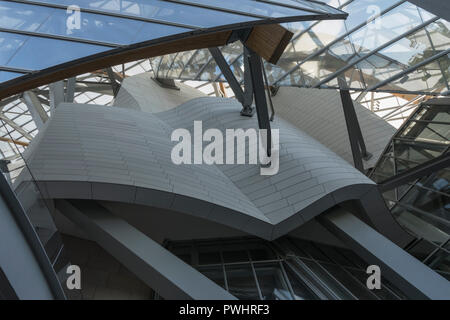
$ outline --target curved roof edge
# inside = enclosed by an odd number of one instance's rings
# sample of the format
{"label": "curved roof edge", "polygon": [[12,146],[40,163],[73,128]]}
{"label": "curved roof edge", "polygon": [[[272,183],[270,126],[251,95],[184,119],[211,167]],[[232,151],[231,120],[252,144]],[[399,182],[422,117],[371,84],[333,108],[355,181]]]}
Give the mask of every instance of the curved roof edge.
{"label": "curved roof edge", "polygon": [[317,200],[311,202],[295,214],[277,223],[265,221],[260,218],[200,199],[168,191],[119,184],[90,181],[50,181],[38,180],[38,184],[46,197],[50,199],[74,199],[108,201],[119,202],[146,206],[170,210],[215,222],[267,240],[274,240],[286,234],[326,211],[343,202],[351,200],[359,200],[372,189],[374,185],[355,184],[335,191]]}
{"label": "curved roof edge", "polygon": [[374,183],[334,153],[300,130],[281,119],[273,121],[273,128],[280,127],[280,172],[274,176],[260,176],[259,165],[206,165],[202,166],[176,165],[170,161],[171,147],[170,134],[174,128],[189,128],[194,120],[202,120],[205,127],[210,126],[218,128],[257,128],[256,119],[243,118],[239,114],[239,104],[235,100],[203,97],[193,99],[172,110],[153,114],[122,108],[112,108],[84,105],[60,104],[33,149],[27,164],[35,179],[42,185],[47,197],[52,198],[108,200],[147,205],[178,211],[220,223],[266,239],[274,239],[289,232],[332,207],[350,200],[355,200],[359,202],[366,217],[379,231],[390,230],[388,237],[397,243],[405,244],[401,238],[403,233],[395,223],[386,207]]}

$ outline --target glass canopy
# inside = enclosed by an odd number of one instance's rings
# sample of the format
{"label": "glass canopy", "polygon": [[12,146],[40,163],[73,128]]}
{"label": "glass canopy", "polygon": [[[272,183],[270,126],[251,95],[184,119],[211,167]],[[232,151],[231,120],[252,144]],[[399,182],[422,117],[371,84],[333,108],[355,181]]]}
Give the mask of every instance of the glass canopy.
{"label": "glass canopy", "polygon": [[[282,25],[294,33],[292,40],[276,66],[265,63],[270,85],[324,88],[338,88],[337,78],[341,77],[346,80],[348,88],[357,91],[372,91],[434,95],[448,95],[450,88],[450,23],[406,1],[378,0],[333,0],[327,2],[350,14],[346,20],[305,22],[292,22]],[[152,59],[152,66],[157,76],[187,80],[225,81],[213,58],[207,50],[195,50]],[[243,70],[242,47],[238,42],[221,48],[224,56],[239,81],[243,81]]]}
{"label": "glass canopy", "polygon": [[182,0],[59,0],[19,1],[0,1],[0,91],[2,88],[1,83],[13,79],[70,61],[117,48],[127,49],[128,45],[152,40],[156,42],[167,41],[169,36],[185,37],[208,32],[239,29],[265,23],[277,23],[309,20],[342,19],[347,16],[344,12],[322,3],[303,0]]}

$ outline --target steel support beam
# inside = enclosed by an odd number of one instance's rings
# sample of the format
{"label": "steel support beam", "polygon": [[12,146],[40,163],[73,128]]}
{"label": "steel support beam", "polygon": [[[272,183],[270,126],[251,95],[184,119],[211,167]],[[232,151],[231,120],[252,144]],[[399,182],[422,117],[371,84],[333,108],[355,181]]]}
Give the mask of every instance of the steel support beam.
{"label": "steel support beam", "polygon": [[64,85],[64,81],[60,81],[49,84],[50,98],[50,112],[53,113],[54,109],[62,102],[64,102],[65,98]]}
{"label": "steel support beam", "polygon": [[242,104],[243,108],[241,112],[241,115],[250,117],[254,114],[254,110],[251,106],[253,102],[253,89],[252,80],[249,68],[248,55],[248,49],[244,47],[244,82],[245,92],[242,88],[240,84],[235,77],[230,67],[221,53],[220,49],[216,48],[208,48],[215,61],[228,83],[234,94],[236,99]]}
{"label": "steel support beam", "polygon": [[239,83],[235,77],[228,64],[221,52],[219,48],[209,48],[209,51],[215,60],[221,71],[228,83],[234,94],[236,99],[244,106],[244,94],[242,89]]}
{"label": "steel support beam", "polygon": [[12,127],[12,128],[18,132],[27,139],[31,141],[34,138],[19,125],[2,113],[0,113],[0,120]]}
{"label": "steel support beam", "polygon": [[120,218],[115,216],[100,205],[92,201],[80,200],[73,202],[58,199],[55,204],[59,211],[79,227],[95,241],[145,283],[166,299],[176,299],[235,300],[236,298],[221,287],[193,268],[138,230]]}
{"label": "steel support beam", "polygon": [[248,50],[245,46],[243,49],[244,72],[244,97],[243,110],[241,111],[241,115],[248,116],[253,116],[255,110],[252,106],[253,102],[253,96],[254,94],[251,73],[250,74],[249,54]]}
{"label": "steel support beam", "polygon": [[106,70],[111,83],[112,88],[113,92],[113,96],[116,97],[119,91],[121,86],[118,82],[116,78],[116,76],[112,68],[107,68]]}
{"label": "steel support beam", "polygon": [[76,85],[76,77],[71,77],[73,78],[69,78],[66,84],[65,101],[66,102],[70,102],[70,103],[74,102],[75,93]]}
{"label": "steel support beam", "polygon": [[370,159],[371,155],[367,151],[364,140],[351,97],[349,90],[345,89],[346,85],[345,80],[339,77],[338,81],[341,88],[340,93],[346,124],[348,133],[355,167],[362,172],[364,172],[363,158],[366,160]]}
{"label": "steel support beam", "polygon": [[412,299],[450,299],[450,283],[444,278],[376,231],[352,214],[340,208],[337,208],[332,211],[324,214],[318,218],[323,225],[346,244],[356,253],[369,264],[379,266],[381,270],[381,275],[399,288]]}
{"label": "steel support beam", "polygon": [[267,130],[267,154],[270,158],[272,145],[271,129],[267,103],[263,77],[263,66],[261,57],[251,50],[247,48],[248,61],[250,74],[253,87],[253,93],[254,97],[259,128]]}
{"label": "steel support beam", "polygon": [[383,181],[379,185],[380,192],[385,192],[396,188],[416,179],[426,176],[430,174],[446,168],[450,168],[450,153],[448,153],[435,158],[435,159],[426,162],[406,171],[396,175]]}
{"label": "steel support beam", "polygon": [[30,91],[27,91],[23,93],[22,100],[27,106],[29,110],[34,122],[35,122],[37,128],[40,129],[47,120],[48,116],[40,101],[38,97],[34,92]]}

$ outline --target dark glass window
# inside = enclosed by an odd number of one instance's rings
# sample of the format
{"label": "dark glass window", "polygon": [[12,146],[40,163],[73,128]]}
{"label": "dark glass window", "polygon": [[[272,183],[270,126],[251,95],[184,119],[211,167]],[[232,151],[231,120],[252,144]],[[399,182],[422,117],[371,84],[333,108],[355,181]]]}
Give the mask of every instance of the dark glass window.
{"label": "dark glass window", "polygon": [[238,265],[225,265],[228,286],[229,292],[238,298],[242,300],[258,300],[260,299],[256,285],[255,278],[250,264],[242,264]]}

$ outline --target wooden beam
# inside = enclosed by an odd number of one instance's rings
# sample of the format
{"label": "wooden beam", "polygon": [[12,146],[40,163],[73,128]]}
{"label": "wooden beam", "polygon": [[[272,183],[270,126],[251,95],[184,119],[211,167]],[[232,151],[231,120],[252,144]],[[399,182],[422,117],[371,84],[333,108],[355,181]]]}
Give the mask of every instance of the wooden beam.
{"label": "wooden beam", "polygon": [[255,52],[267,61],[273,64],[277,63],[285,49],[289,43],[293,36],[293,33],[279,25],[275,24],[273,25],[262,25],[254,27],[245,43],[246,46]]}
{"label": "wooden beam", "polygon": [[224,85],[222,82],[219,82],[220,91],[222,92],[223,97],[227,97],[227,96]]}
{"label": "wooden beam", "polygon": [[29,144],[29,143],[11,139],[10,138],[0,137],[0,141],[2,141],[12,143],[18,145],[24,146],[28,146]]}
{"label": "wooden beam", "polygon": [[[226,45],[229,41],[232,31],[220,31],[201,35],[183,35],[183,38],[152,41],[131,45],[125,48],[119,48],[85,57],[49,68],[8,81],[0,86],[0,100],[15,94],[36,88],[40,86],[77,76],[85,73],[98,72],[103,69],[116,65],[148,58],[179,52],[214,47],[218,47]],[[269,24],[267,25],[260,25],[253,27],[245,44],[249,48],[269,62],[275,64],[279,59],[294,34],[277,24]]]}
{"label": "wooden beam", "polygon": [[222,31],[203,35],[190,36],[176,40],[155,43],[131,45],[125,49],[120,48],[100,53],[79,59],[40,71],[26,76],[11,80],[0,86],[0,100],[15,94],[19,93],[44,85],[76,76],[81,74],[88,73],[112,66],[134,61],[168,54],[172,53],[226,45],[231,34],[231,31]]}

